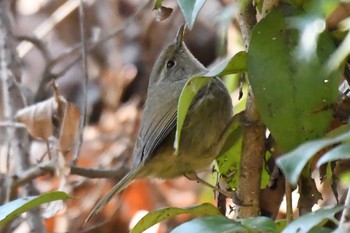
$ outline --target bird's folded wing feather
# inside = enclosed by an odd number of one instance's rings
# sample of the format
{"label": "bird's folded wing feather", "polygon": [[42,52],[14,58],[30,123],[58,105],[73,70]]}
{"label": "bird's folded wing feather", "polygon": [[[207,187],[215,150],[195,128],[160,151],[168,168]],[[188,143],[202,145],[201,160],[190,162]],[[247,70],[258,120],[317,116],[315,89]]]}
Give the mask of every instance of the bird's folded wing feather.
{"label": "bird's folded wing feather", "polygon": [[[145,107],[141,129],[137,142],[135,154],[135,158],[134,165],[151,158],[153,153],[168,135],[175,129],[176,125],[177,110],[178,98],[170,98],[162,100],[158,106],[145,106]],[[162,111],[154,111],[156,110],[153,108],[162,109]],[[152,96],[149,96],[150,100],[152,99]],[[152,103],[152,101],[149,102]]]}

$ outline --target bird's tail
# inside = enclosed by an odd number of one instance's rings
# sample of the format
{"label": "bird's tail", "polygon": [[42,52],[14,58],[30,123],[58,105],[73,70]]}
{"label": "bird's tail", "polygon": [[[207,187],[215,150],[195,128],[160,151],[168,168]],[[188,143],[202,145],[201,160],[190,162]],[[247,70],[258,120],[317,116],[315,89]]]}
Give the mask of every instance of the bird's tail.
{"label": "bird's tail", "polygon": [[90,212],[89,216],[85,219],[85,223],[89,221],[91,218],[93,216],[100,212],[104,207],[112,198],[115,194],[120,192],[126,188],[136,177],[139,173],[140,168],[143,168],[139,166],[133,169],[126,175],[108,192],[106,196],[101,199],[94,207],[92,211]]}

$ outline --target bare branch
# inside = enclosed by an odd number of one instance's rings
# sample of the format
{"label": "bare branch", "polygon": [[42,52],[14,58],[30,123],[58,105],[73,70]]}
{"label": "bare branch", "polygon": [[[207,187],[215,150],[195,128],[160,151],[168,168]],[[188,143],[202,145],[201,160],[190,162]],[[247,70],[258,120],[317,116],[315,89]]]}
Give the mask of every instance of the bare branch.
{"label": "bare branch", "polygon": [[38,164],[33,166],[25,171],[19,174],[17,174],[12,177],[13,181],[12,186],[14,189],[27,183],[30,182],[36,178],[47,174],[55,171],[55,169],[57,162],[56,160],[49,160],[51,161],[42,162]]}
{"label": "bare branch", "polygon": [[[47,175],[47,174],[55,172],[57,164],[57,160],[53,158],[53,160],[42,162],[35,165],[20,174],[16,174],[16,175],[12,177],[12,189],[16,189],[18,187],[28,183],[37,178],[41,176]],[[113,169],[108,169],[86,168],[72,165],[70,168],[70,175],[77,175],[88,178],[108,178],[112,179],[119,180],[131,169],[128,168],[123,164]]]}
{"label": "bare branch", "polygon": [[50,53],[48,48],[47,48],[46,44],[44,44],[42,40],[38,39],[39,38],[29,36],[21,35],[22,36],[17,36],[17,39],[21,41],[27,41],[29,42],[36,47],[37,47],[40,52],[41,52],[46,63],[47,65],[52,59],[52,57]]}

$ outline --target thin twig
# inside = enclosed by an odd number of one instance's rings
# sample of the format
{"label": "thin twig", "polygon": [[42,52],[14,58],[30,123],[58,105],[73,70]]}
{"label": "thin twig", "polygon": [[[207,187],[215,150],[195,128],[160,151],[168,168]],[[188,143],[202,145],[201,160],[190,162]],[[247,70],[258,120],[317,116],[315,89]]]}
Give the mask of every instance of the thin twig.
{"label": "thin twig", "polygon": [[[27,183],[41,176],[47,175],[47,174],[55,172],[57,166],[57,162],[56,158],[51,160],[39,163],[33,166],[22,173],[12,177],[12,190]],[[70,168],[70,175],[77,175],[88,178],[109,178],[118,180],[122,178],[130,169],[123,165],[121,165],[113,169],[108,169],[86,168],[72,165]]]}
{"label": "thin twig", "polygon": [[51,154],[50,145],[48,140],[45,140],[46,147],[47,151],[47,154],[50,161],[52,158]]}
{"label": "thin twig", "polygon": [[11,121],[0,121],[0,127],[5,127],[5,128],[9,127],[16,128],[26,128],[26,126],[22,123]]}
{"label": "thin twig", "polygon": [[286,179],[285,185],[285,189],[286,205],[286,210],[287,222],[289,223],[293,221],[293,215],[292,198],[292,190],[291,186]]}
{"label": "thin twig", "polygon": [[81,50],[82,54],[82,64],[83,74],[82,85],[83,103],[80,109],[82,110],[81,115],[80,113],[79,130],[79,135],[77,139],[77,141],[74,147],[73,161],[71,163],[76,164],[81,145],[83,141],[83,131],[87,121],[87,94],[88,76],[86,50],[86,35],[85,20],[83,2],[84,1],[80,0],[79,13],[80,32],[82,44]]}
{"label": "thin twig", "polygon": [[20,41],[25,41],[29,42],[36,47],[41,52],[46,63],[47,65],[48,63],[48,62],[52,60],[52,57],[50,53],[48,48],[47,47],[43,42],[43,41],[35,37],[23,35],[22,35],[15,37]]}
{"label": "thin twig", "polygon": [[55,159],[43,162],[42,162],[31,167],[25,171],[12,177],[13,180],[12,187],[14,189],[25,184],[26,184],[31,181],[38,177],[51,173],[55,171],[57,165],[57,161]]}

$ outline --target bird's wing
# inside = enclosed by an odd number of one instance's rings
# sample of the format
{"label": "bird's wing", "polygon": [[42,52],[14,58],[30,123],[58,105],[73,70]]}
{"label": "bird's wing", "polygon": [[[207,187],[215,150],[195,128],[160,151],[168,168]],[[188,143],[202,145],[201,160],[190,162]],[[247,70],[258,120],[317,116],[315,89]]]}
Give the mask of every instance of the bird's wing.
{"label": "bird's wing", "polygon": [[[141,162],[151,158],[152,154],[169,134],[175,129],[176,125],[177,110],[178,100],[180,93],[176,90],[172,90],[172,92],[167,91],[167,88],[162,89],[161,87],[156,91],[158,91],[157,95],[149,95],[145,106],[142,123],[134,153],[135,157],[134,164],[138,164]],[[157,98],[158,103],[159,104],[155,105],[151,103],[156,103],[154,98]]]}

